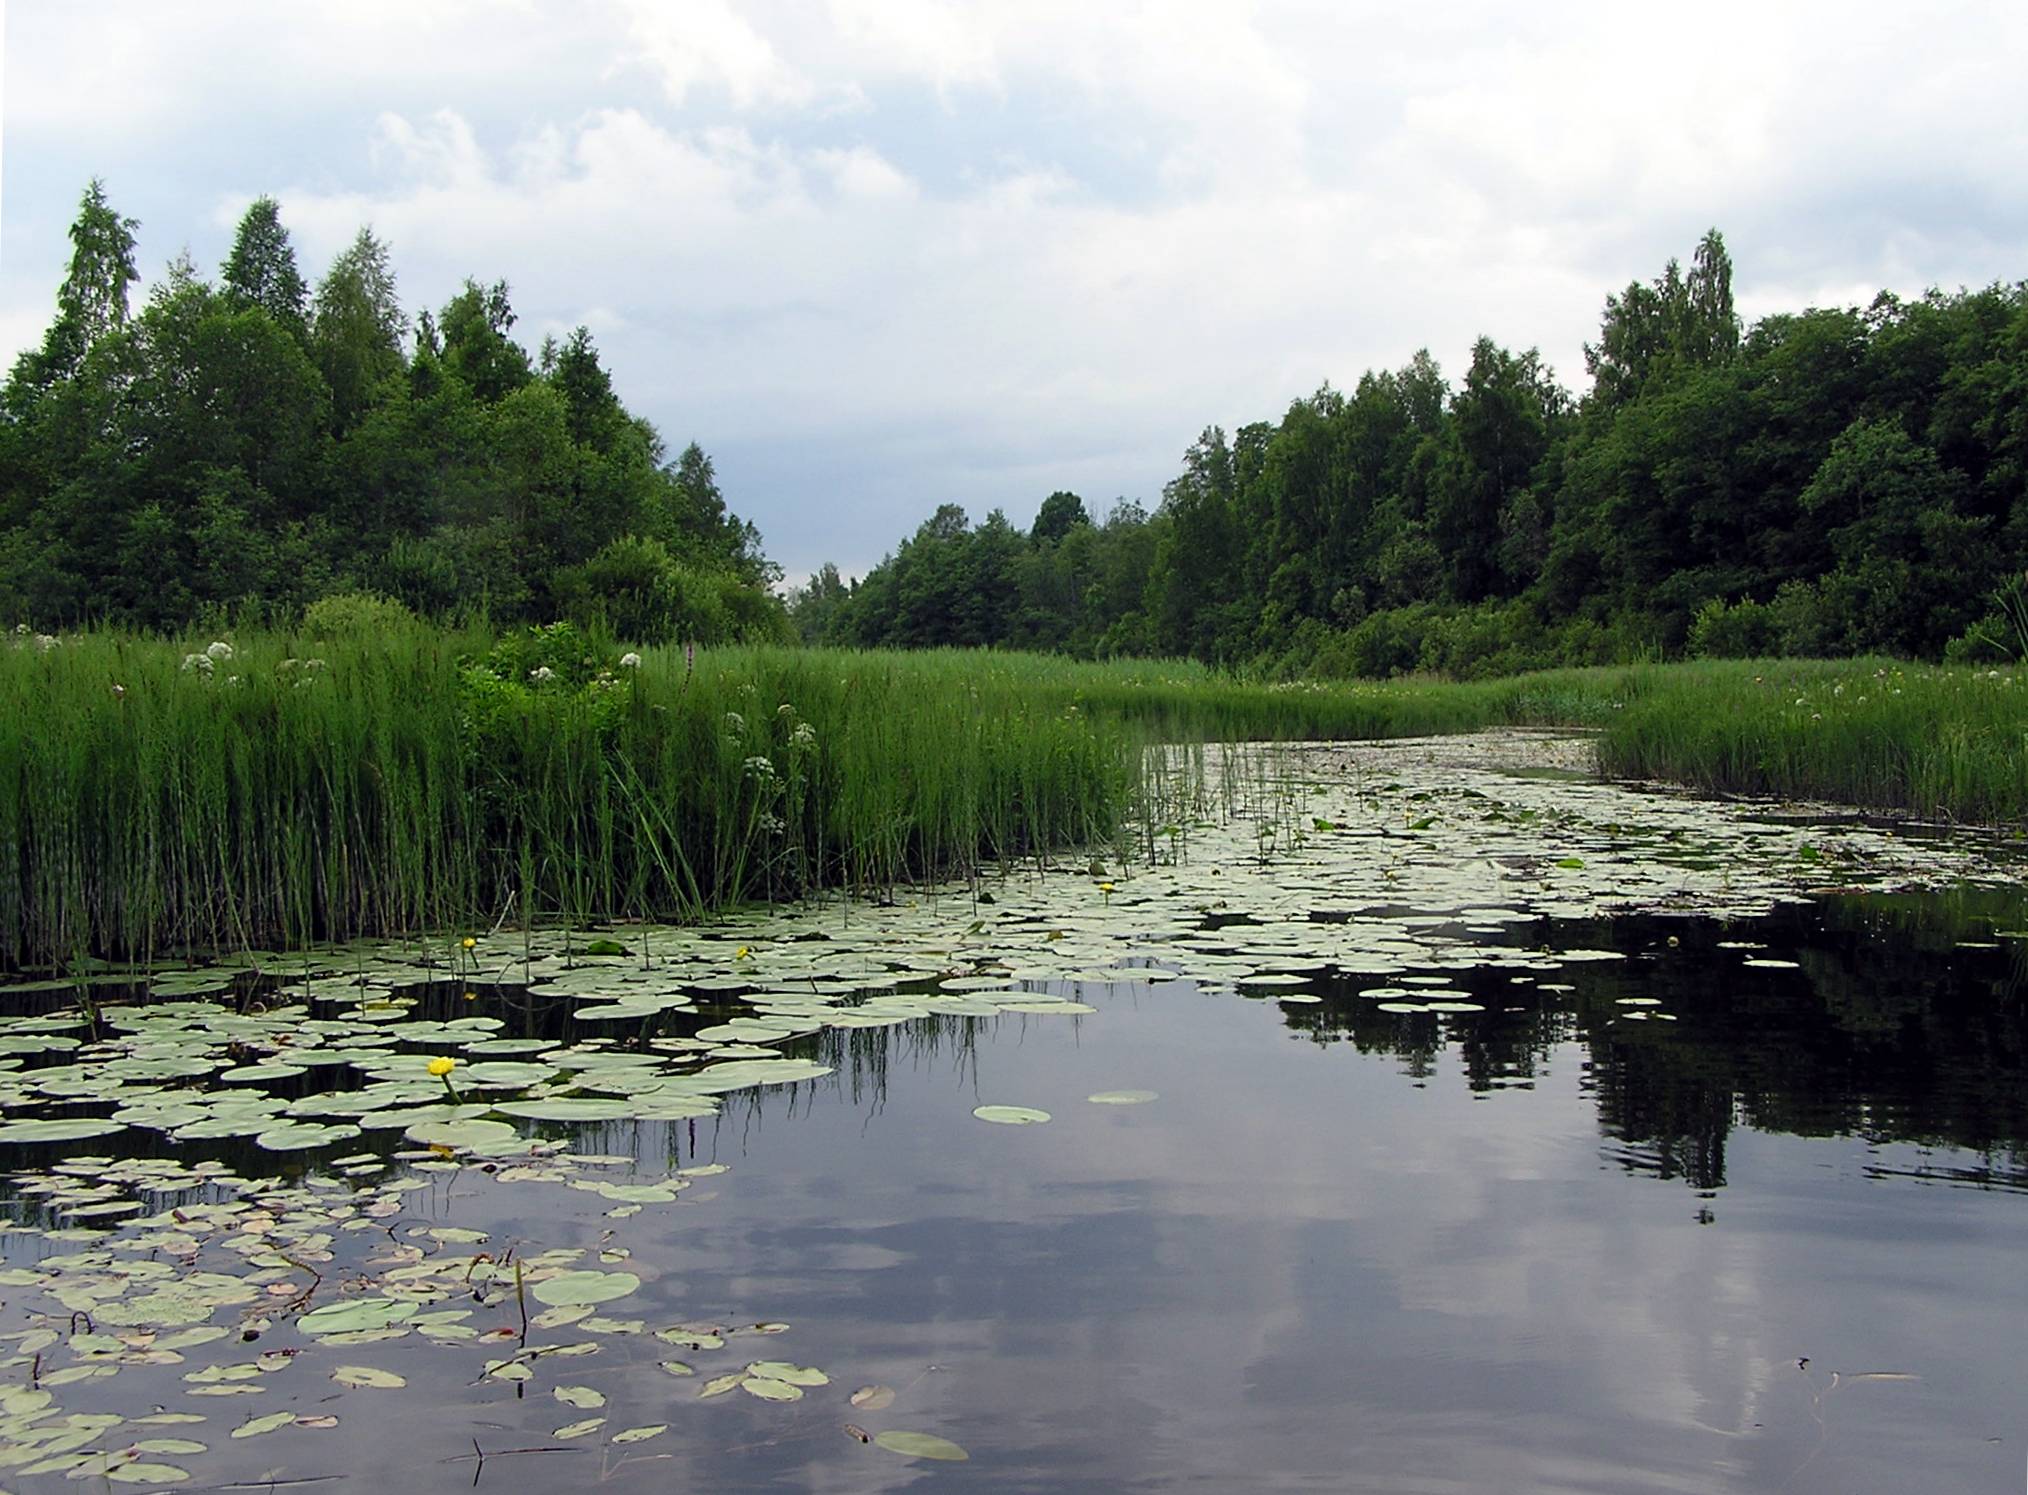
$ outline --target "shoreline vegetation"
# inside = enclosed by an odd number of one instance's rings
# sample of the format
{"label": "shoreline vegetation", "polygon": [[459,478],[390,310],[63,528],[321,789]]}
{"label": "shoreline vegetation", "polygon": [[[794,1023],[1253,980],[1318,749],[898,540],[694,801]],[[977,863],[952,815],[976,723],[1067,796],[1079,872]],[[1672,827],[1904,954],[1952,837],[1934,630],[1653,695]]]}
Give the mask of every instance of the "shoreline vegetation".
{"label": "shoreline vegetation", "polygon": [[326,638],[270,631],[174,641],[106,632],[12,635],[0,671],[0,965],[19,970],[89,971],[97,961],[155,962],[358,937],[707,917],[744,902],[840,891],[883,899],[931,877],[975,877],[990,864],[1105,844],[1197,814],[1192,778],[1153,771],[1152,745],[1420,737],[1503,726],[1594,728],[1602,773],[1718,792],[1830,801],[1923,819],[2002,824],[2028,817],[2028,687],[2014,672],[1878,660],[1693,662],[1553,671],[1486,681],[1254,685],[1185,661],[1086,664],[1051,656],[960,650],[897,652],[768,647],[633,649],[562,623],[497,635],[382,618]]}

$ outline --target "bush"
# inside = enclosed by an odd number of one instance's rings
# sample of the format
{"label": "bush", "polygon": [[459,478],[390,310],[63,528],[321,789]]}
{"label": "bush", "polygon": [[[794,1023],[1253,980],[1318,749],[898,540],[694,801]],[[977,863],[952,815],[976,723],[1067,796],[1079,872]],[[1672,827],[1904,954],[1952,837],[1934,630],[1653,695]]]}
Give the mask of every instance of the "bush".
{"label": "bush", "polygon": [[1774,614],[1769,607],[1745,597],[1730,605],[1720,598],[1711,598],[1698,609],[1691,624],[1686,642],[1686,652],[1693,657],[1738,659],[1769,656],[1774,650],[1777,630]]}
{"label": "bush", "polygon": [[350,591],[328,595],[310,604],[305,610],[301,630],[307,637],[318,640],[367,639],[395,632],[406,632],[416,621],[414,613],[401,602],[372,592]]}

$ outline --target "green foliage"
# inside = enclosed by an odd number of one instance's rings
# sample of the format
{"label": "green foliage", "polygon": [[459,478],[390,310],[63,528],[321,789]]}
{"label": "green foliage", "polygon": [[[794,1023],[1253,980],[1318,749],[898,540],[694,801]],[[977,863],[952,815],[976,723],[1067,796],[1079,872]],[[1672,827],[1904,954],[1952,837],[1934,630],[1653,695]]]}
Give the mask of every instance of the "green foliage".
{"label": "green foliage", "polygon": [[414,614],[401,602],[372,592],[348,591],[327,595],[310,604],[305,610],[301,627],[302,635],[313,640],[365,640],[402,633],[415,623]]}
{"label": "green foliage", "polygon": [[1440,672],[1467,679],[1517,669],[1683,655],[1991,652],[1987,597],[2028,547],[2028,287],[2017,285],[1768,317],[1742,329],[1725,244],[1714,230],[1682,266],[1607,298],[1597,342],[1586,349],[1593,390],[1573,402],[1537,356],[1480,339],[1455,390],[1425,352],[1397,371],[1367,372],[1348,396],[1328,385],[1290,404],[1279,420],[1202,433],[1154,514],[1093,528],[1073,494],[1052,494],[1020,545],[948,505],[854,586],[815,585],[796,603],[804,637],[867,644],[1043,648],[1091,658],[1120,653],[1177,655],[1281,678]]}
{"label": "green foliage", "polygon": [[1777,651],[1777,629],[1775,615],[1770,607],[1745,598],[1730,604],[1715,597],[1706,602],[1695,614],[1686,644],[1687,651],[1692,657],[1740,659],[1770,656]]}
{"label": "green foliage", "polygon": [[652,639],[780,638],[788,625],[768,589],[776,576],[752,527],[727,511],[707,457],[694,444],[668,465],[658,435],[623,408],[583,328],[536,367],[511,335],[515,320],[505,283],[468,282],[437,316],[421,316],[412,355],[387,245],[364,229],[308,296],[275,200],[258,198],[243,218],[217,288],[181,257],[136,318],[128,316],[135,224],[116,215],[94,181],[72,232],[76,250],[45,345],[20,360],[0,397],[0,610],[49,622],[99,621],[170,630],[213,615],[289,618],[326,592],[375,592],[437,619],[482,615],[506,624],[568,617]]}

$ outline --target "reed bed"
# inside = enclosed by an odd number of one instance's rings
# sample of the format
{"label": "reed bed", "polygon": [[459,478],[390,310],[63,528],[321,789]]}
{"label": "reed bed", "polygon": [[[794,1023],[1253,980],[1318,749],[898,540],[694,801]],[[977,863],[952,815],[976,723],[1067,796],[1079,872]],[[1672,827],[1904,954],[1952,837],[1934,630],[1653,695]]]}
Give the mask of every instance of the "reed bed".
{"label": "reed bed", "polygon": [[441,933],[551,920],[696,919],[741,903],[838,889],[881,896],[927,876],[972,875],[989,862],[1118,839],[1133,817],[1157,824],[1189,788],[1149,770],[1151,743],[1378,738],[1518,725],[1598,727],[1605,770],[1719,790],[1842,800],[1874,808],[1993,822],[2028,815],[2028,690],[2011,673],[1936,669],[1883,661],[1715,663],[1562,671],[1497,681],[1255,686],[1184,664],[1090,664],[1004,653],[729,649],[632,653],[561,628],[509,639],[416,626],[329,642],[268,633],[171,642],[97,633],[0,648],[0,965],[68,970],[373,935]]}

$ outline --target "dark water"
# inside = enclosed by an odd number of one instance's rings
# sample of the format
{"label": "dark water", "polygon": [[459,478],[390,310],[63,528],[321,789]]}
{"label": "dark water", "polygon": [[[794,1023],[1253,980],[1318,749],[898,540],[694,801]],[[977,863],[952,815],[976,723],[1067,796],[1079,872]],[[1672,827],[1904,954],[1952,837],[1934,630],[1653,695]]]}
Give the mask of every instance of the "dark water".
{"label": "dark water", "polygon": [[[587,1132],[584,1145],[733,1165],[628,1238],[645,1287],[625,1311],[650,1321],[786,1319],[793,1329],[751,1351],[825,1368],[835,1385],[795,1406],[696,1395],[652,1367],[668,1346],[615,1344],[577,1375],[611,1396],[612,1426],[668,1420],[671,1432],[637,1450],[530,1452],[573,1415],[539,1391],[467,1382],[470,1358],[403,1348],[412,1389],[288,1476],[346,1473],[342,1487],[657,1490],[1388,1491],[2011,1491],[2021,1487],[2028,1426],[2028,978],[2011,942],[1961,947],[1986,910],[1878,898],[1801,906],[1749,925],[1648,917],[1514,926],[1498,939],[1525,947],[1614,949],[1630,957],[1518,980],[1507,970],[1443,973],[1488,1007],[1483,1014],[1386,1014],[1346,983],[1304,1008],[1191,986],[1078,988],[1097,1016],[935,1020],[819,1040],[839,1074],[815,1085],[730,1096],[719,1120]],[[462,1184],[415,1207],[549,1246],[597,1246],[607,1225],[591,1200]],[[970,1450],[965,1464],[911,1462],[854,1440],[846,1423],[937,1432]],[[1043,1107],[1049,1125],[993,1127],[970,1116],[982,1102]],[[892,1409],[861,1414],[839,1393],[875,1381],[901,1392]],[[1093,1106],[1089,1093],[1156,1090],[1145,1106]]]}
{"label": "dark water", "polygon": [[[619,1488],[812,1489],[1902,1492],[2020,1488],[2028,1414],[2022,1369],[2028,1313],[2028,1036],[2019,966],[2006,949],[1961,949],[1937,909],[1876,902],[1797,909],[1755,926],[1639,919],[1514,929],[1512,942],[1621,949],[1631,960],[1576,968],[1573,993],[1545,994],[1500,972],[1466,977],[1485,1015],[1389,1016],[1348,991],[1307,1009],[1171,985],[1091,996],[1100,1016],[912,1026],[837,1040],[841,1076],[791,1099],[776,1091],[695,1130],[696,1155],[735,1164],[712,1198],[641,1253],[666,1311],[792,1320],[784,1351],[848,1384],[884,1381],[904,1394],[880,1417],[728,1400],[673,1408],[680,1456],[615,1472]],[[846,1419],[941,1432],[971,1451],[964,1465],[906,1464],[843,1433]],[[1050,1125],[1001,1129],[971,1119],[982,1101],[1049,1109]],[[526,1456],[512,1479],[576,1483],[563,1456]],[[1143,1107],[1096,1107],[1087,1094],[1126,1087],[1161,1093]],[[1626,996],[1655,997],[1678,1021],[1621,1021]],[[1797,969],[1743,968],[1745,955],[1796,960]]]}

